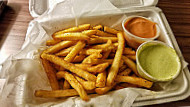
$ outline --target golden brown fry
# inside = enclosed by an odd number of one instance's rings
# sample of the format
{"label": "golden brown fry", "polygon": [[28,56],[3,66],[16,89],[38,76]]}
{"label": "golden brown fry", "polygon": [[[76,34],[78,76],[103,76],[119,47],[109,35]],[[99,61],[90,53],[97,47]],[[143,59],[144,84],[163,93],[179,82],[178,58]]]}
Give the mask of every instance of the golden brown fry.
{"label": "golden brown fry", "polygon": [[129,76],[120,76],[118,75],[115,80],[117,82],[126,82],[132,84],[133,84],[144,87],[149,88],[153,85],[153,83],[149,81],[142,78]]}
{"label": "golden brown fry", "polygon": [[62,41],[60,40],[47,40],[46,43],[47,46],[51,46],[56,44]]}
{"label": "golden brown fry", "polygon": [[130,48],[125,48],[123,52],[123,54],[134,55],[136,54],[136,52]]}
{"label": "golden brown fry", "polygon": [[56,71],[52,66],[49,61],[48,61],[44,59],[42,59],[42,63],[46,73],[49,80],[49,82],[51,86],[52,90],[58,90],[59,89],[59,85],[58,81],[56,77]]}
{"label": "golden brown fry", "polygon": [[[77,91],[74,89],[68,89],[64,90],[55,90],[51,91],[45,90],[37,90],[35,91],[35,95],[36,97],[49,98],[54,98],[67,97],[79,95]],[[87,89],[87,93],[91,94],[89,93],[93,93],[96,91],[92,90],[90,90],[88,91]]]}
{"label": "golden brown fry", "polygon": [[66,79],[63,84],[63,89],[70,89],[71,86],[70,85],[68,81]]}
{"label": "golden brown fry", "polygon": [[61,56],[67,56],[67,55],[74,47],[75,46],[71,46],[71,47],[64,49],[54,55]]}
{"label": "golden brown fry", "polygon": [[139,86],[132,84],[126,83],[122,83],[118,85],[121,86],[125,88],[132,87],[139,87]]}
{"label": "golden brown fry", "polygon": [[104,50],[100,49],[85,49],[81,50],[79,54],[91,55],[95,53],[99,54]]}
{"label": "golden brown fry", "polygon": [[49,60],[49,61],[58,65],[72,72],[85,79],[91,81],[96,81],[96,76],[92,74],[91,74],[87,71],[81,69],[75,66],[74,64],[66,62],[66,61],[61,58],[58,57],[54,55],[43,54],[40,56],[44,59]]}
{"label": "golden brown fry", "polygon": [[122,89],[126,87],[119,86],[121,85],[117,85],[113,88],[116,90]]}
{"label": "golden brown fry", "polygon": [[106,85],[109,86],[111,86],[113,84],[118,72],[120,63],[122,56],[125,43],[125,41],[122,33],[118,33],[117,35],[118,39],[118,43],[119,43],[116,53],[115,58],[114,56],[114,60],[110,69],[108,73],[107,81]]}
{"label": "golden brown fry", "polygon": [[95,30],[97,31],[96,34],[97,35],[103,37],[116,37],[116,35],[110,34],[99,30]]}
{"label": "golden brown fry", "polygon": [[75,44],[75,41],[63,41],[51,47],[46,50],[45,49],[45,53],[47,53],[52,54],[57,52],[61,50],[62,49],[66,48]]}
{"label": "golden brown fry", "polygon": [[86,90],[92,90],[96,88],[95,83],[95,82],[90,81],[86,81],[79,77],[75,75],[75,77],[81,84],[84,88]]}
{"label": "golden brown fry", "polygon": [[96,83],[96,87],[105,87],[106,81],[107,72],[105,71],[103,72],[98,74],[97,77]]}
{"label": "golden brown fry", "polygon": [[59,35],[64,33],[73,32],[80,32],[81,31],[90,29],[90,24],[85,24],[81,25],[77,26],[79,27],[74,27],[66,29],[65,30],[59,31],[53,34],[52,37],[56,36],[54,35]]}
{"label": "golden brown fry", "polygon": [[99,37],[95,38],[90,38],[90,41],[89,39],[88,44],[92,45],[93,44],[106,43],[109,39],[114,43],[118,41],[117,37]]}
{"label": "golden brown fry", "polygon": [[120,67],[118,72],[120,73],[121,72],[125,70],[126,68],[127,70],[127,65],[124,64],[124,65]]}
{"label": "golden brown fry", "polygon": [[96,93],[101,95],[106,93],[113,88],[116,84],[117,83],[113,83],[111,86],[107,86],[102,88],[96,88],[95,91]]}
{"label": "golden brown fry", "polygon": [[78,33],[66,33],[54,36],[54,39],[57,40],[66,40],[73,41],[84,40],[88,41],[90,39],[86,34],[80,33],[76,32]]}
{"label": "golden brown fry", "polygon": [[98,25],[92,28],[95,30],[102,30],[103,28],[103,26],[102,25]]}
{"label": "golden brown fry", "polygon": [[104,31],[109,33],[117,35],[116,34],[120,32],[112,28],[110,28],[106,26],[104,26]]}
{"label": "golden brown fry", "polygon": [[139,76],[136,65],[133,61],[125,56],[122,56],[122,58],[127,66],[131,69],[132,69],[132,70],[135,74]]}
{"label": "golden brown fry", "polygon": [[108,58],[110,53],[111,53],[111,49],[108,50],[103,53],[103,55],[102,59],[107,59]]}
{"label": "golden brown fry", "polygon": [[105,71],[105,70],[109,65],[109,63],[101,63],[103,64],[99,64],[95,66],[93,66],[86,64],[76,64],[74,65],[84,70],[94,73],[100,73],[104,71]]}
{"label": "golden brown fry", "polygon": [[79,94],[79,95],[81,98],[82,99],[86,101],[90,100],[89,99],[89,97],[88,97],[86,92],[81,84],[77,81],[73,75],[65,71],[60,71],[56,74],[59,76],[65,78],[65,80],[67,80],[70,84]]}
{"label": "golden brown fry", "polygon": [[136,55],[127,55],[125,56],[134,61],[136,61]]}
{"label": "golden brown fry", "polygon": [[95,30],[86,30],[81,33],[83,33],[87,35],[87,36],[94,35],[95,35],[97,31]]}
{"label": "golden brown fry", "polygon": [[88,48],[95,49],[102,49],[104,52],[112,49],[113,48],[112,43],[111,39],[110,41],[109,39],[106,44],[97,45],[91,46]]}
{"label": "golden brown fry", "polygon": [[129,69],[126,69],[118,74],[118,75],[123,76],[127,76],[131,73],[131,69],[127,68]]}
{"label": "golden brown fry", "polygon": [[86,45],[84,41],[78,41],[77,43],[69,53],[64,59],[64,60],[68,62],[72,62],[77,54],[82,50],[85,46]]}
{"label": "golden brown fry", "polygon": [[[97,62],[99,59],[96,58],[101,58],[103,56],[100,53],[94,53],[94,54],[90,55],[84,59],[82,63],[84,63],[84,64],[90,64],[94,62]],[[96,61],[97,60],[97,61]]]}
{"label": "golden brown fry", "polygon": [[54,64],[54,67],[57,71],[61,71],[66,70],[64,68],[58,65]]}
{"label": "golden brown fry", "polygon": [[86,56],[81,54],[81,55],[76,56],[72,62],[74,63],[78,63],[83,61]]}

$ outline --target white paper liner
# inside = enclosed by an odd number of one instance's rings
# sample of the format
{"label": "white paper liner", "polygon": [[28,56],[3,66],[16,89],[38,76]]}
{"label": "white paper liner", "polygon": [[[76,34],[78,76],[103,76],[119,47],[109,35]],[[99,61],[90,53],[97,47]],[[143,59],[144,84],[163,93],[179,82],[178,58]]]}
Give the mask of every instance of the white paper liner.
{"label": "white paper liner", "polygon": [[[51,38],[51,34],[55,31],[74,26],[79,24],[88,23],[93,25],[100,24],[116,28],[116,29],[121,30],[121,24],[122,20],[126,17],[125,14],[119,14],[121,11],[116,8],[107,0],[93,0],[90,2],[86,0],[80,0],[80,2],[75,2],[75,0],[66,0],[63,2],[59,3],[52,8],[40,17],[32,21],[29,26],[24,44],[21,51],[18,53],[9,57],[3,64],[0,74],[0,79],[7,79],[0,99],[0,105],[4,107],[25,106],[37,106],[41,107],[54,106],[58,107],[65,106],[81,107],[92,106],[111,107],[123,106],[121,107],[131,106],[135,100],[139,100],[151,98],[157,98],[157,95],[164,94],[177,90],[184,87],[184,84],[181,84],[181,82],[185,81],[183,71],[175,80],[165,83],[160,83],[156,84],[159,88],[158,90],[154,91],[138,88],[128,88],[110,92],[104,95],[90,95],[91,99],[89,102],[85,102],[80,99],[80,97],[73,97],[60,99],[46,98],[36,98],[34,95],[34,91],[40,89],[49,90],[51,89],[47,78],[42,66],[41,65],[39,57],[41,50],[46,49],[45,41]],[[102,16],[96,17],[92,14],[103,10],[114,10],[114,12],[118,14],[114,15],[106,13],[102,13]],[[182,63],[184,69],[187,65],[187,63]],[[89,14],[93,15],[91,17],[84,17]],[[84,4],[84,6],[80,5]]]}

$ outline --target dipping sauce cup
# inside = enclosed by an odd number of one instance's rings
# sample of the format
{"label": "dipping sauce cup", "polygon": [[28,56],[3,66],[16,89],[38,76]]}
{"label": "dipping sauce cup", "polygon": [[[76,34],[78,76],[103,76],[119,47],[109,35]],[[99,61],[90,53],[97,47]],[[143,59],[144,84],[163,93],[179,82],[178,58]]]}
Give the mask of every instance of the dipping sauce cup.
{"label": "dipping sauce cup", "polygon": [[142,44],[138,47],[136,55],[137,67],[138,72],[140,76],[154,82],[163,82],[172,80],[177,77],[181,70],[181,63],[179,58],[175,50],[166,44],[162,42],[158,41],[150,41]]}
{"label": "dipping sauce cup", "polygon": [[123,19],[122,26],[122,27],[124,31],[124,36],[126,40],[128,45],[136,49],[138,48],[138,46],[145,42],[154,40],[155,39],[159,37],[160,33],[160,29],[156,23],[147,18],[140,16],[129,16],[131,17],[127,17],[124,21]]}

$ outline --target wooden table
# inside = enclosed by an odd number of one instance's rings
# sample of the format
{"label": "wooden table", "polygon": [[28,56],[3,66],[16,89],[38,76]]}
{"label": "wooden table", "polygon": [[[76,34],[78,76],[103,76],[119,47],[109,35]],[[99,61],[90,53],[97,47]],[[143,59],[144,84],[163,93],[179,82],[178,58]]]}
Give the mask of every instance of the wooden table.
{"label": "wooden table", "polygon": [[[27,30],[28,24],[33,18],[30,15],[28,9],[28,0],[9,0],[8,5],[0,18],[0,45],[1,49],[0,52],[0,56],[6,57],[10,54],[11,54],[15,53],[19,51],[24,41],[25,35]],[[177,40],[179,46],[187,62],[190,63],[190,1],[188,0],[159,0],[159,2],[157,6],[161,8],[165,14],[172,29]],[[160,105],[154,105],[157,106],[185,106],[190,105],[190,97],[184,100]]]}

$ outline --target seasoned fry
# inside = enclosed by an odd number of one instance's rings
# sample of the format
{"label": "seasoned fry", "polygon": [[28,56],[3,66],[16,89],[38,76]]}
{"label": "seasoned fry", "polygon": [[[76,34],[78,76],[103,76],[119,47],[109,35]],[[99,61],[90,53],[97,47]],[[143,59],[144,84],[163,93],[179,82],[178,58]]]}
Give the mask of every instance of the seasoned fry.
{"label": "seasoned fry", "polygon": [[101,58],[103,56],[99,53],[95,53],[85,58],[82,63],[85,64],[90,64],[99,60],[99,59],[96,58]]}
{"label": "seasoned fry", "polygon": [[84,88],[86,90],[92,90],[96,88],[95,83],[95,82],[90,81],[86,81],[79,77],[75,75],[75,77],[81,84]]}
{"label": "seasoned fry", "polygon": [[94,35],[95,35],[97,31],[95,30],[86,30],[81,33],[83,33],[87,35],[87,36]]}
{"label": "seasoned fry", "polygon": [[49,61],[48,61],[44,59],[42,59],[42,63],[44,67],[46,73],[49,80],[50,85],[53,91],[54,90],[58,90],[59,89],[59,85],[58,81],[56,77],[56,71],[52,66]]}
{"label": "seasoned fry", "polygon": [[127,65],[124,64],[124,65],[120,67],[119,72],[118,70],[119,73],[125,70],[126,68],[127,70]]}
{"label": "seasoned fry", "polygon": [[120,76],[118,75],[115,80],[117,82],[126,82],[132,84],[133,84],[144,87],[149,88],[153,85],[153,83],[149,81],[142,78],[129,76]]}
{"label": "seasoned fry", "polygon": [[86,56],[81,54],[81,55],[76,56],[72,62],[75,63],[82,62]]}
{"label": "seasoned fry", "polygon": [[134,55],[136,54],[136,52],[130,48],[124,48],[123,54]]}
{"label": "seasoned fry", "polygon": [[94,66],[89,65],[85,64],[76,64],[74,65],[84,70],[94,73],[100,73],[104,71],[105,71],[105,70],[109,65],[109,63],[104,63]]}
{"label": "seasoned fry", "polygon": [[98,25],[92,28],[95,30],[102,30],[103,28],[103,26],[102,25]]}
{"label": "seasoned fry", "polygon": [[122,83],[118,85],[121,86],[125,88],[132,87],[139,87],[139,86],[132,84],[126,83]]}
{"label": "seasoned fry", "polygon": [[97,77],[96,83],[96,87],[105,87],[106,81],[107,72],[105,71],[103,72],[98,74]]}
{"label": "seasoned fry", "polygon": [[110,28],[106,26],[104,26],[104,31],[109,33],[117,35],[116,34],[120,32],[112,28]]}
{"label": "seasoned fry", "polygon": [[109,57],[109,53],[110,54],[112,49],[111,49],[107,50],[107,51],[103,53],[103,55],[102,59],[107,59]]}
{"label": "seasoned fry", "polygon": [[113,83],[111,86],[107,86],[102,88],[96,88],[95,91],[97,94],[101,95],[106,93],[113,88],[116,84],[117,83]]}
{"label": "seasoned fry", "polygon": [[96,76],[92,74],[90,74],[90,73],[75,66],[74,65],[74,64],[66,62],[66,61],[61,58],[58,57],[54,55],[43,54],[40,56],[44,59],[49,60],[49,61],[54,63],[66,69],[67,69],[72,72],[76,74],[81,77],[82,77],[87,80],[92,81],[96,81]]}
{"label": "seasoned fry", "polygon": [[118,39],[118,43],[119,43],[116,53],[115,58],[114,56],[114,60],[110,69],[108,73],[107,81],[106,85],[109,86],[111,86],[113,83],[117,75],[119,68],[120,62],[121,60],[124,47],[125,43],[124,45],[125,41],[122,33],[118,33],[117,35]]}
{"label": "seasoned fry", "polygon": [[86,34],[82,33],[65,33],[63,34],[62,34],[54,36],[54,39],[57,40],[65,40],[74,41],[83,40],[87,40],[88,41],[90,39]]}
{"label": "seasoned fry", "polygon": [[99,54],[104,50],[100,49],[85,49],[81,50],[79,54],[91,55],[95,53]]}
{"label": "seasoned fry", "polygon": [[136,61],[136,55],[127,55],[125,56],[134,61]]}
{"label": "seasoned fry", "polygon": [[106,44],[96,45],[90,47],[88,48],[97,49],[102,49],[104,52],[112,49],[113,48],[112,43],[111,39],[110,41],[109,39]]}
{"label": "seasoned fry", "polygon": [[132,70],[135,74],[139,76],[136,65],[134,62],[125,56],[122,56],[122,58],[127,66],[132,69]]}
{"label": "seasoned fry", "polygon": [[68,81],[66,79],[63,84],[63,89],[70,89],[71,86],[70,85]]}
{"label": "seasoned fry", "polygon": [[111,34],[98,30],[96,30],[96,35],[104,37],[116,37],[116,35]]}
{"label": "seasoned fry", "polygon": [[45,49],[45,53],[47,53],[52,54],[57,52],[61,50],[62,49],[66,48],[75,44],[75,42],[73,41],[63,41],[51,47],[46,50]]}
{"label": "seasoned fry", "polygon": [[117,37],[100,37],[96,38],[90,38],[90,40],[86,42],[89,42],[87,43],[91,45],[94,44],[105,43],[109,40],[110,40],[114,43],[118,41]]}
{"label": "seasoned fry", "polygon": [[118,74],[118,75],[123,76],[127,76],[131,73],[131,69],[127,68],[129,69],[126,69]]}
{"label": "seasoned fry", "polygon": [[56,44],[62,41],[60,40],[47,40],[46,43],[47,46],[51,46]]}
{"label": "seasoned fry", "polygon": [[79,27],[74,27],[66,29],[65,30],[59,31],[53,34],[52,37],[56,36],[54,35],[59,35],[64,33],[73,32],[80,32],[81,31],[90,29],[90,24],[85,24],[81,25],[77,26]]}
{"label": "seasoned fry", "polygon": [[[64,90],[55,90],[51,91],[45,90],[37,90],[35,91],[35,95],[36,97],[49,98],[54,98],[67,97],[79,95],[77,91],[74,89],[68,89]],[[91,94],[89,93],[94,93],[95,91],[94,90],[90,90],[86,92],[88,93]]]}
{"label": "seasoned fry", "polygon": [[67,55],[74,47],[75,46],[71,46],[71,47],[64,49],[54,55],[61,56],[67,56]]}
{"label": "seasoned fry", "polygon": [[81,84],[77,81],[73,75],[65,71],[61,71],[56,74],[62,77],[66,79],[64,80],[67,80],[70,84],[79,94],[79,95],[81,98],[82,99],[86,101],[90,100],[89,99],[89,97],[88,97],[86,92]]}
{"label": "seasoned fry", "polygon": [[119,86],[121,85],[117,85],[113,88],[116,90],[122,89],[126,87]]}
{"label": "seasoned fry", "polygon": [[77,54],[81,51],[79,50],[82,50],[85,46],[86,45],[84,41],[78,41],[77,43],[70,52],[64,59],[64,60],[68,62],[72,62]]}

